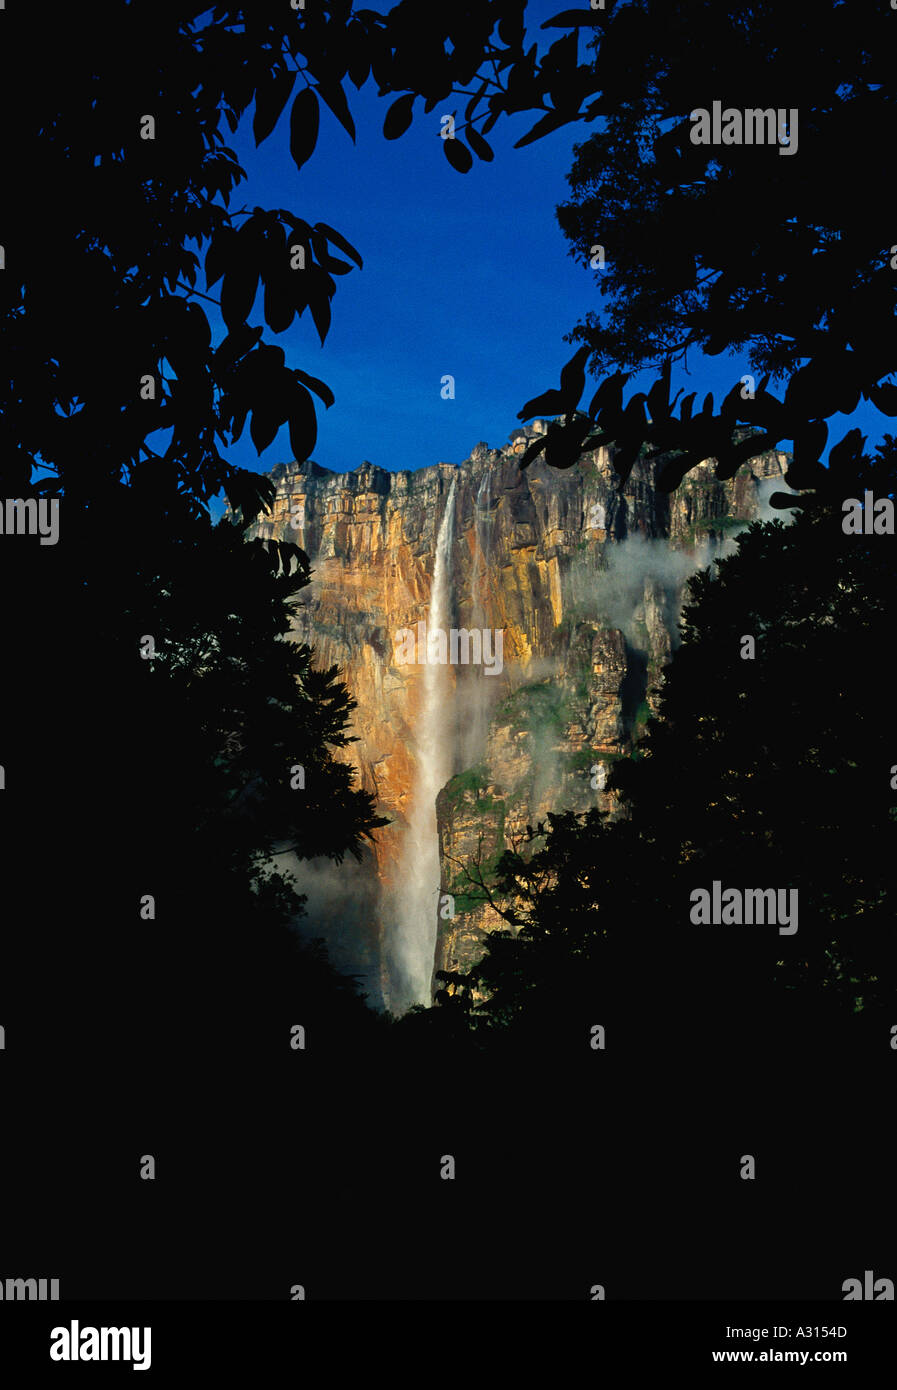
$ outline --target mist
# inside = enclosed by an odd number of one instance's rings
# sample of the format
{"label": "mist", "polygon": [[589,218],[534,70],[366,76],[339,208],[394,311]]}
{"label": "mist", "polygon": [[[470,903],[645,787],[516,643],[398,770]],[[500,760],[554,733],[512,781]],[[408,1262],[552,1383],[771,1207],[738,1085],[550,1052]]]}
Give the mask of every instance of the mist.
{"label": "mist", "polygon": [[271,866],[286,878],[305,899],[304,911],[297,913],[292,925],[298,937],[307,942],[323,938],[331,964],[341,973],[356,978],[360,992],[367,994],[369,1006],[380,1009],[384,1006],[380,973],[379,946],[376,933],[378,887],[372,853],[365,848],[360,862],[348,857],[340,864],[325,858],[302,860],[293,851],[272,855]]}

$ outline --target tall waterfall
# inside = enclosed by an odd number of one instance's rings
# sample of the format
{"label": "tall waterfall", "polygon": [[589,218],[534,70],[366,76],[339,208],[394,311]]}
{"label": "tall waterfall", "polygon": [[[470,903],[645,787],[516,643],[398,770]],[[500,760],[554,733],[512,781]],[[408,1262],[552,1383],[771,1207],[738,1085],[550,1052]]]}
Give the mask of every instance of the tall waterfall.
{"label": "tall waterfall", "polygon": [[482,628],[484,625],[484,583],[487,561],[487,539],[491,522],[490,512],[491,492],[491,470],[488,466],[485,471],[476,496],[475,513],[475,559],[472,583],[472,593],[473,625]]}
{"label": "tall waterfall", "polygon": [[[448,666],[428,659],[422,675],[422,702],[415,737],[417,763],[410,813],[393,900],[390,1006],[395,1013],[416,1003],[430,1004],[435,953],[440,866],[435,803],[437,794],[454,772],[454,745],[453,674]],[[428,637],[438,631],[447,633],[452,625],[452,555],[456,478],[452,479],[438,533],[427,626]]]}
{"label": "tall waterfall", "polygon": [[[492,525],[491,508],[491,491],[492,469],[487,465],[477,492],[474,513],[475,544],[471,583],[471,625],[482,632],[486,627],[486,582]],[[472,667],[465,675],[464,702],[464,716],[461,728],[462,765],[467,767],[478,763],[483,757],[488,729],[490,682],[485,678],[482,667]]]}

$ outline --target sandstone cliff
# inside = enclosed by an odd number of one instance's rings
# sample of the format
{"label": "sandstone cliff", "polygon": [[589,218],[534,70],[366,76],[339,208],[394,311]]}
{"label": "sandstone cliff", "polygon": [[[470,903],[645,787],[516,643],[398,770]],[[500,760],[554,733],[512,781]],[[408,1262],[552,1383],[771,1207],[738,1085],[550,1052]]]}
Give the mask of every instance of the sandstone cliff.
{"label": "sandstone cliff", "polygon": [[414,739],[420,723],[424,666],[397,660],[398,635],[428,618],[437,533],[452,479],[456,479],[449,574],[453,628],[503,634],[502,660],[489,675],[483,665],[448,665],[444,673],[442,736],[449,741],[455,774],[437,797],[442,884],[432,886],[429,930],[436,934],[433,969],[466,968],[475,961],[485,932],[502,924],[471,890],[463,867],[477,860],[488,867],[514,838],[549,811],[611,805],[596,769],[627,753],[650,710],[663,667],[675,645],[683,584],[698,565],[710,563],[734,531],[765,511],[765,497],[780,483],[787,456],[772,453],[752,462],[726,484],[715,480],[710,462],[693,472],[671,497],[654,491],[652,465],[640,460],[620,494],[607,449],[597,451],[562,473],[537,461],[521,473],[518,458],[528,436],[545,428],[538,422],[499,451],[479,443],[465,462],[392,473],[367,463],[348,473],[332,473],[309,462],[279,465],[270,473],[278,490],[272,513],[259,519],[251,535],[297,541],[311,557],[314,579],[296,600],[294,636],[315,646],[320,665],[337,664],[358,703],[352,730],[358,740],[345,753],[392,823],[379,833],[375,857],[360,873],[329,884],[315,926],[334,944],[337,963],[362,975],[375,1003],[405,1005],[389,951],[390,921],[409,872],[403,850],[419,760],[428,754]]}

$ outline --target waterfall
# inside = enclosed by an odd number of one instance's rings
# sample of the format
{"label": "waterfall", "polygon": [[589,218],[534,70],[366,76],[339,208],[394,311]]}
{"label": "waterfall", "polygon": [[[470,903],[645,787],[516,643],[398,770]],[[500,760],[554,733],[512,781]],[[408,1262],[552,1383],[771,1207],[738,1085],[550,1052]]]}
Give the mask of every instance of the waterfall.
{"label": "waterfall", "polygon": [[[490,688],[482,667],[472,667],[465,675],[463,704],[464,710],[461,733],[461,762],[464,767],[472,766],[482,759],[487,738]],[[486,628],[485,583],[492,518],[490,509],[492,469],[487,465],[477,492],[474,513],[475,545],[471,584],[471,626],[482,631]]]}
{"label": "waterfall", "polygon": [[[393,894],[390,1007],[395,1013],[416,1003],[429,1004],[435,956],[440,865],[435,802],[438,793],[454,772],[454,742],[453,675],[448,666],[428,659],[422,674],[422,700],[415,738],[417,763],[408,826],[404,839],[396,889]],[[453,477],[438,533],[427,626],[427,636],[441,631],[447,634],[452,625],[452,554],[456,481]]]}
{"label": "waterfall", "polygon": [[486,571],[486,548],[485,540],[488,524],[491,520],[490,513],[492,469],[487,466],[477,493],[475,507],[475,559],[472,584],[472,624],[482,629],[485,625],[484,621],[485,613],[483,598],[483,581]]}

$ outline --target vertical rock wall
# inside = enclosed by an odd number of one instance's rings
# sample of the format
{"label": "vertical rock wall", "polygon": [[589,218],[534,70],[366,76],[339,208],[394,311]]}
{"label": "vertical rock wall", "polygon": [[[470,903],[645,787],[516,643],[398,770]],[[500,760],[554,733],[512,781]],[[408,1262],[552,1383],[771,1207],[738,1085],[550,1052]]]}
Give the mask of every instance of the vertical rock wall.
{"label": "vertical rock wall", "polygon": [[[653,464],[638,462],[620,495],[607,449],[597,451],[562,473],[537,460],[521,473],[518,441],[497,452],[480,443],[460,466],[442,463],[417,471],[389,472],[367,463],[349,473],[332,473],[310,462],[275,467],[276,502],[250,534],[297,541],[312,558],[313,583],[297,596],[293,628],[296,638],[315,646],[319,665],[337,665],[357,702],[352,731],[358,740],[342,753],[391,819],[366,870],[366,893],[351,895],[363,917],[337,962],[347,969],[363,938],[367,969],[382,956],[385,908],[403,888],[399,875],[402,837],[410,815],[424,667],[396,661],[397,634],[427,619],[437,528],[454,477],[453,626],[503,631],[502,671],[488,676],[480,665],[450,667],[443,734],[451,745],[454,774],[437,802],[443,891],[454,896],[454,916],[439,917],[435,969],[467,968],[477,957],[484,933],[502,923],[472,894],[462,866],[478,859],[487,867],[514,838],[549,811],[611,805],[591,770],[627,753],[650,711],[661,670],[674,646],[683,585],[689,573],[719,554],[727,538],[761,513],[772,482],[780,486],[786,455],[764,454],[726,483],[715,480],[711,462],[692,472],[671,497],[653,490]],[[389,980],[375,963],[378,990],[389,1003]],[[321,935],[339,931],[323,914]]]}

